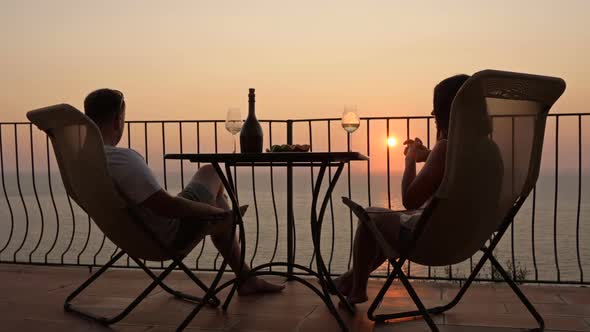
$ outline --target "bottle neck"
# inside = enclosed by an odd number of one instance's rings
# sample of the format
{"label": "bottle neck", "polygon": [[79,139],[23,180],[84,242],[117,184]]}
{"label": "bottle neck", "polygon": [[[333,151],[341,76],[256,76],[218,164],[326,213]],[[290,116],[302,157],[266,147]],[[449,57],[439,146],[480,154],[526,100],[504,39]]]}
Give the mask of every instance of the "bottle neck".
{"label": "bottle neck", "polygon": [[255,108],[255,94],[252,92],[250,92],[248,96],[248,118],[256,119]]}
{"label": "bottle neck", "polygon": [[249,105],[248,114],[248,118],[254,118],[254,119],[256,118],[255,109],[253,105]]}

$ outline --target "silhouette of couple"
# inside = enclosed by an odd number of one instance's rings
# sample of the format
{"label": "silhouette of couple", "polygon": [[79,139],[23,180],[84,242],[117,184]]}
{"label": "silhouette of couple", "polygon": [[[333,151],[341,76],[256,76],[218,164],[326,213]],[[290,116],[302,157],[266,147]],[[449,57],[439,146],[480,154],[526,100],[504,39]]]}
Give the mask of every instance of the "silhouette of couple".
{"label": "silhouette of couple", "polygon": [[[188,185],[177,195],[171,195],[160,186],[142,157],[133,150],[116,146],[123,135],[126,105],[123,94],[118,90],[100,89],[89,94],[84,101],[85,113],[97,124],[103,139],[110,174],[126,198],[136,205],[139,213],[146,224],[164,242],[175,248],[181,248],[191,241],[201,241],[207,234],[239,278],[244,278],[238,289],[239,296],[257,293],[278,292],[284,289],[284,285],[272,284],[258,277],[245,278],[251,268],[245,264],[239,276],[240,247],[231,233],[233,214],[224,194],[223,186],[214,169],[209,165],[202,166],[194,175]],[[432,197],[442,181],[444,170],[451,105],[456,94],[469,76],[465,75],[456,75],[441,81],[434,89],[432,114],[435,118],[437,133],[437,142],[430,151],[419,138],[404,142],[405,167],[403,175],[401,193],[405,211],[394,211],[377,207],[370,207],[365,209],[383,235],[395,247],[410,236],[420,215],[420,208]],[[386,257],[376,245],[373,236],[363,223],[359,223],[354,239],[352,268],[334,281],[336,286],[347,298],[349,302],[353,304],[367,301],[367,284],[370,273],[386,262]],[[416,164],[424,162],[421,172],[416,173]],[[245,213],[247,206],[242,206],[240,212]],[[222,221],[211,223],[212,218]]]}

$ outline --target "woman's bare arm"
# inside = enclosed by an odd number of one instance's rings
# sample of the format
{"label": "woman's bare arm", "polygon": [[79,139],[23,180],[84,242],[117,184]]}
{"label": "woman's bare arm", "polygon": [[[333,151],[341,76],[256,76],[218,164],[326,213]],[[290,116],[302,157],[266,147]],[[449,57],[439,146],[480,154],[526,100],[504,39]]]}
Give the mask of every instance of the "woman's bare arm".
{"label": "woman's bare arm", "polygon": [[420,208],[435,192],[441,183],[444,172],[445,161],[447,142],[446,140],[439,140],[436,144],[428,156],[424,166],[420,172],[416,175],[416,154],[411,152],[407,153],[405,163],[405,169],[402,181],[402,201],[405,208],[411,210]]}

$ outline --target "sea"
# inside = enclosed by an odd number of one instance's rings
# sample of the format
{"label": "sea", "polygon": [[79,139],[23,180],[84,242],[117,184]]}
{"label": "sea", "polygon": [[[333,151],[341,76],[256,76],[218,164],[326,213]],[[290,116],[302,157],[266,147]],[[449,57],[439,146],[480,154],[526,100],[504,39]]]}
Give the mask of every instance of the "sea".
{"label": "sea", "polygon": [[[41,170],[3,170],[0,197],[0,261],[5,262],[100,265],[108,261],[117,249],[90,220],[86,213],[66,196],[59,173],[55,168],[49,172]],[[534,193],[535,202],[533,211],[533,192],[529,197],[495,252],[496,257],[506,268],[522,280],[535,281],[586,282],[590,276],[590,175],[573,172],[556,172],[549,170],[540,175]],[[286,261],[287,247],[286,217],[287,213],[286,172],[282,167],[258,168],[243,167],[237,170],[238,194],[240,203],[250,206],[245,216],[246,262],[254,266],[265,263]],[[391,172],[389,177],[382,172],[372,172],[369,178],[366,169],[345,168],[332,195],[322,226],[321,243],[321,255],[332,274],[342,273],[351,267],[352,241],[357,223],[339,198],[346,195],[364,206],[380,206],[402,211],[400,191],[401,172]],[[317,178],[317,169],[295,168],[293,195],[296,240],[295,263],[311,267],[313,249],[310,224],[312,182]],[[165,177],[162,167],[153,169],[159,181],[170,193],[178,193],[195,171],[198,165],[180,164],[171,161],[167,163]],[[416,264],[405,265],[405,269],[413,276],[466,278],[481,255],[479,253],[470,259],[450,267],[427,268]],[[209,239],[205,239],[184,259],[190,268],[215,269],[221,264],[221,259]],[[488,263],[481,273],[482,278],[492,278],[493,271]],[[385,275],[389,267],[385,264],[375,271],[375,275]],[[133,264],[122,258],[118,265]],[[152,262],[147,265],[156,266],[161,264]],[[322,196],[327,187],[324,182]]]}

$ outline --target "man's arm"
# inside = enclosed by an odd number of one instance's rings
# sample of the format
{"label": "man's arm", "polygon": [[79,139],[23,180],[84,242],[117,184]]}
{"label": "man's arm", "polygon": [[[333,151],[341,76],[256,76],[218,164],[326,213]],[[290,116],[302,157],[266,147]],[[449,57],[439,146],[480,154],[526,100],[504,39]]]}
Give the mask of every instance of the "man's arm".
{"label": "man's arm", "polygon": [[171,218],[192,218],[205,220],[210,219],[224,217],[230,212],[205,203],[197,202],[177,196],[172,196],[164,190],[158,190],[139,205],[150,210],[159,216]]}

